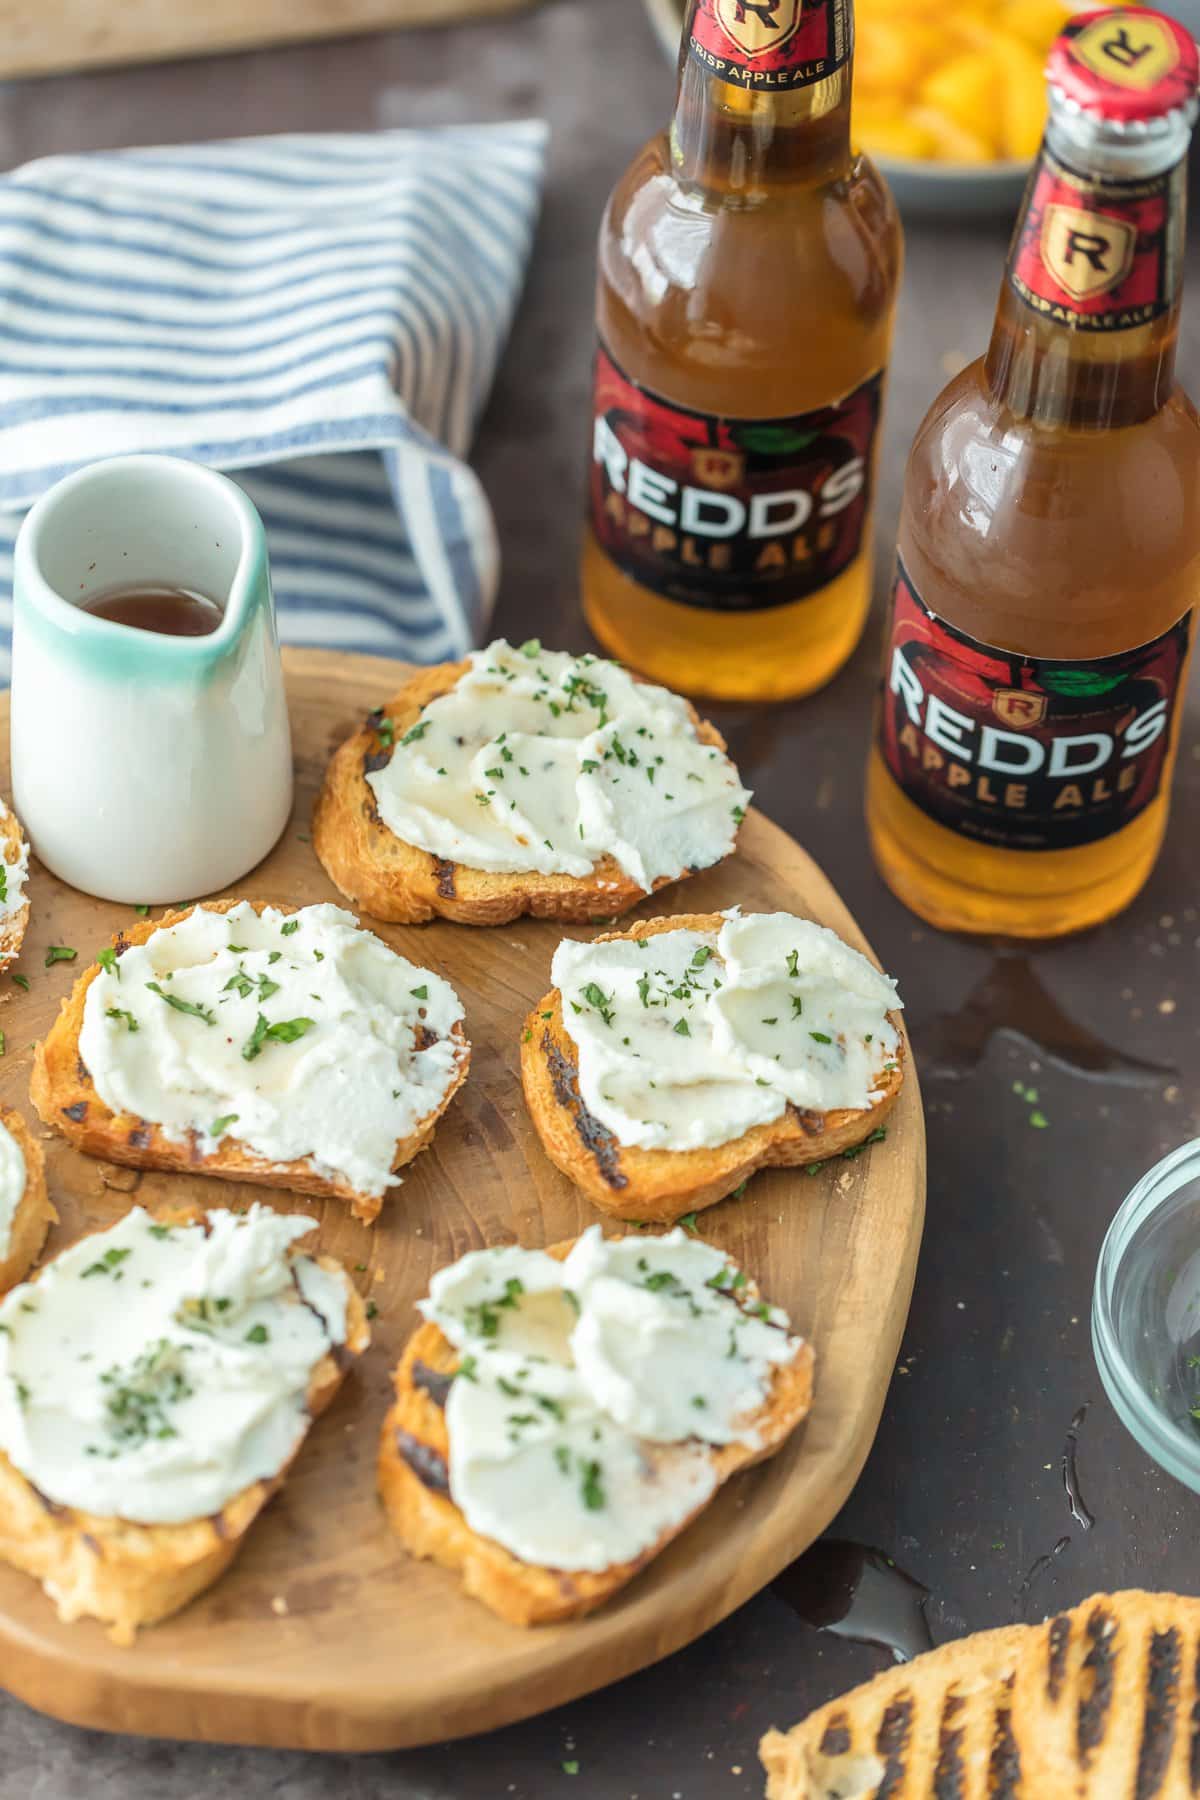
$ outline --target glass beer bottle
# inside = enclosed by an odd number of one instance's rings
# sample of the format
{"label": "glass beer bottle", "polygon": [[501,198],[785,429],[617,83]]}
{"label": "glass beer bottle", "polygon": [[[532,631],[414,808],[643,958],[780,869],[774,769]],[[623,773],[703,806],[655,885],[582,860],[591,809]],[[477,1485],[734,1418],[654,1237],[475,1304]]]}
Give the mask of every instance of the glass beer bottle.
{"label": "glass beer bottle", "polygon": [[1197,52],[1188,34],[1165,16],[1133,8],[1077,15],[1050,52],[1051,117],[1013,238],[989,351],[946,387],[919,429],[907,466],[893,601],[866,804],[873,851],[885,880],[911,909],[941,928],[1048,939],[1098,923],[1126,907],[1150,874],[1165,828],[1200,578],[1200,419],[1173,376],[1180,311],[1188,143],[1196,112]]}
{"label": "glass beer bottle", "polygon": [[902,253],[899,222],[887,188],[869,163],[850,149],[851,0],[691,0],[683,33],[677,102],[670,129],[651,140],[615,187],[600,230],[598,282],[598,349],[582,585],[586,619],[608,653],[668,685],[715,697],[764,700],[808,693],[829,680],[858,643],[870,598],[872,489],[876,443]]}

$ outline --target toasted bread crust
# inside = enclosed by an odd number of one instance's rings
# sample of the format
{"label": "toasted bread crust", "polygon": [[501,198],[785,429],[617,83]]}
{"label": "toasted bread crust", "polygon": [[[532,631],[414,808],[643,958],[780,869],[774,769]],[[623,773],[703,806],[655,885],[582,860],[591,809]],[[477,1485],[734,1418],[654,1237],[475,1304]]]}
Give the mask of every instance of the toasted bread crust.
{"label": "toasted bread crust", "polygon": [[[393,747],[382,743],[376,726],[385,715],[391,720],[396,743],[429,703],[451,691],[470,666],[466,660],[416,671],[404,687],[334,752],[315,806],[312,824],[313,848],[333,883],[352,902],[382,921],[416,924],[440,917],[466,924],[494,927],[525,915],[571,923],[610,922],[647,897],[611,857],[603,857],[586,880],[566,875],[492,873],[443,860],[400,840],[381,820],[366,774],[388,763]],[[715,728],[692,713],[699,741],[725,752],[726,744]],[[651,892],[684,878],[690,871],[657,879]]]}
{"label": "toasted bread crust", "polygon": [[[123,1647],[133,1643],[138,1628],[156,1623],[179,1610],[223,1573],[237,1554],[251,1525],[286,1479],[295,1456],[270,1479],[256,1482],[233,1497],[218,1514],[178,1524],[152,1525],[96,1515],[49,1501],[0,1453],[0,1559],[40,1581],[64,1622],[91,1616],[108,1625],[112,1640]],[[361,1355],[370,1341],[364,1304],[339,1261],[324,1256],[315,1258],[323,1268],[343,1275],[348,1298],[346,1356],[326,1355],[312,1372],[307,1396],[309,1414],[314,1419],[330,1404],[343,1380],[349,1358]]]}
{"label": "toasted bread crust", "polygon": [[[389,1520],[411,1554],[458,1572],[465,1590],[513,1625],[529,1626],[581,1618],[601,1606],[632,1579],[703,1510],[702,1506],[634,1560],[598,1572],[565,1571],[524,1562],[499,1544],[475,1532],[450,1497],[446,1481],[449,1447],[442,1401],[429,1391],[441,1376],[447,1389],[460,1357],[438,1327],[427,1320],[410,1338],[394,1376],[395,1398],[382,1427],[378,1464],[379,1488]],[[810,1344],[803,1342],[793,1362],[776,1370],[770,1395],[759,1419],[761,1445],[755,1449],[736,1443],[711,1451],[719,1486],[740,1469],[771,1456],[808,1414],[812,1397],[814,1356]],[[551,1247],[549,1254],[563,1259],[571,1247],[570,1242]],[[751,1283],[746,1292],[754,1298],[758,1293]]]}
{"label": "toasted bread crust", "polygon": [[[897,1794],[933,1794],[933,1773],[946,1753],[942,1721],[953,1723],[953,1785],[948,1777],[945,1790],[967,1800],[999,1800],[1004,1793],[1016,1800],[1016,1791],[991,1785],[992,1756],[1007,1734],[1012,1675],[1032,1631],[1022,1624],[985,1632],[942,1646],[903,1665],[889,1669],[818,1710],[788,1732],[767,1731],[758,1749],[767,1774],[766,1800],[825,1800],[830,1793],[848,1800],[869,1800],[891,1773]],[[886,1721],[903,1721],[903,1731],[889,1732]]]}
{"label": "toasted bread crust", "polygon": [[766,1800],[881,1800],[882,1796],[953,1794],[957,1800],[1059,1800],[1194,1800],[1196,1789],[1196,1722],[1200,1717],[1200,1599],[1133,1590],[1095,1596],[1041,1624],[976,1633],[892,1669],[820,1709],[786,1733],[767,1732],[759,1751],[768,1773]]}
{"label": "toasted bread crust", "polygon": [[[897,1016],[889,1015],[899,1034],[897,1062],[879,1099],[871,1107],[812,1114],[790,1106],[780,1118],[712,1148],[683,1151],[642,1149],[623,1145],[586,1110],[578,1089],[577,1051],[563,1021],[561,993],[555,988],[526,1017],[522,1034],[520,1071],[527,1105],[549,1159],[604,1213],[644,1223],[666,1223],[719,1202],[761,1168],[807,1165],[828,1159],[860,1144],[885,1121],[899,1096],[904,1076],[905,1040]],[[599,934],[595,942],[642,938],[674,930],[717,931],[724,922],[721,914],[683,914],[638,922],[625,932]]]}
{"label": "toasted bread crust", "polygon": [[44,1157],[40,1143],[35,1139],[22,1115],[14,1109],[0,1106],[0,1120],[17,1142],[25,1163],[26,1183],[24,1192],[13,1217],[7,1254],[0,1259],[0,1296],[23,1280],[42,1250],[50,1225],[57,1222],[58,1215],[50,1200],[46,1182]]}
{"label": "toasted bread crust", "polygon": [[[30,917],[30,904],[27,890],[22,905],[10,915],[5,915],[0,929],[0,973],[8,968],[19,956]],[[13,865],[19,860],[24,844],[22,828],[15,812],[0,803],[0,854],[6,864]]]}
{"label": "toasted bread crust", "polygon": [[[307,1160],[273,1163],[227,1134],[218,1150],[202,1155],[193,1136],[184,1145],[169,1138],[157,1124],[126,1114],[115,1115],[102,1101],[78,1051],[87,989],[100,971],[95,963],[77,979],[47,1037],[37,1046],[29,1094],[41,1118],[86,1154],[135,1168],[162,1169],[256,1183],[319,1197],[333,1196],[347,1202],[354,1217],[371,1223],[381,1211],[382,1197],[362,1193],[343,1181],[316,1174]],[[460,1021],[451,1032],[461,1049],[455,1075],[440,1104],[420,1121],[415,1131],[397,1144],[393,1171],[409,1163],[431,1140],[437,1123],[468,1074],[471,1050]],[[158,929],[178,924],[195,909],[190,907],[139,923],[111,940],[119,955],[129,945],[142,943]],[[251,901],[259,914],[271,905],[284,914],[299,910],[285,902]],[[227,912],[241,902],[231,899],[202,903],[208,911]]]}

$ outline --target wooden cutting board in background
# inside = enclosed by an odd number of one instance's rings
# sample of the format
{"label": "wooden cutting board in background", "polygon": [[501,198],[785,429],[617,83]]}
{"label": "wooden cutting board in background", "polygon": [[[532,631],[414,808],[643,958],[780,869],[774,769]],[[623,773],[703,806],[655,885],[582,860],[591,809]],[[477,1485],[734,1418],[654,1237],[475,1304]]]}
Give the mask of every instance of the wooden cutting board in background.
{"label": "wooden cutting board in background", "polygon": [[31,5],[29,0],[0,0],[0,79],[75,70],[93,66],[145,62],[258,47],[276,43],[422,25],[448,24],[468,17],[518,11],[532,0],[53,0],[47,5]]}

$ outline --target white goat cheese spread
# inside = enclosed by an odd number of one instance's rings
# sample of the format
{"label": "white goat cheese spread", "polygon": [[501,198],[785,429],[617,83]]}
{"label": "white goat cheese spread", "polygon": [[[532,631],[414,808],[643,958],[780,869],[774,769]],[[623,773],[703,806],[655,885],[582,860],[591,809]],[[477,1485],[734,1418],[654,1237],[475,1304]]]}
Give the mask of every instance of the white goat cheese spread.
{"label": "white goat cheese spread", "polygon": [[346,1282],[288,1246],[313,1229],[313,1220],[256,1206],[244,1215],[214,1210],[203,1223],[164,1226],[138,1206],[109,1230],[83,1238],[0,1301],[0,1449],[36,1489],[53,1503],[145,1524],[177,1523],[214,1514],[250,1483],[275,1476],[296,1450],[308,1428],[307,1392],[314,1367],[346,1337]]}
{"label": "white goat cheese spread", "polygon": [[748,1281],[719,1251],[677,1229],[663,1236],[605,1240],[593,1225],[562,1260],[516,1247],[474,1252],[435,1274],[420,1309],[461,1353],[446,1405],[450,1494],[471,1527],[529,1563],[594,1573],[637,1556],[684,1523],[718,1486],[710,1451],[733,1442],[758,1447],[756,1417],[767,1399],[777,1368],[794,1360],[799,1348],[783,1312],[747,1298]]}
{"label": "white goat cheese spread", "polygon": [[289,915],[270,907],[260,915],[245,901],[224,914],[198,905],[181,923],[157,930],[144,942],[107,955],[87,991],[78,1049],[100,1097],[109,1108],[157,1124],[174,1141],[196,1134],[201,1153],[212,1153],[227,1134],[274,1164],[306,1159],[317,1173],[375,1197],[392,1184],[396,1145],[443,1101],[466,1047],[450,1035],[464,1008],[448,982],[394,952],[337,906],[316,904]]}
{"label": "white goat cheese spread", "polygon": [[561,993],[563,1024],[578,1053],[579,1091],[585,1107],[622,1145],[650,1149],[688,1150],[718,1146],[781,1116],[789,1105],[818,1112],[868,1107],[895,1065],[900,1041],[887,1013],[900,1005],[894,982],[824,926],[783,913],[741,915],[733,911],[717,932],[671,931],[643,938],[592,942],[562,941],[552,961],[552,980]]}
{"label": "white goat cheese spread", "polygon": [[17,1140],[5,1125],[0,1121],[0,1259],[6,1257],[10,1249],[15,1215],[26,1190],[27,1174],[24,1156]]}
{"label": "white goat cheese spread", "polygon": [[[25,888],[28,876],[29,848],[23,837],[15,860],[7,860],[9,846],[5,842],[0,850],[0,920],[7,918],[21,909],[26,903]],[[12,816],[8,807],[0,799],[0,822],[7,820]]]}
{"label": "white goat cheese spread", "polygon": [[596,863],[609,855],[629,879],[648,892],[657,880],[713,865],[729,853],[750,796],[725,753],[700,741],[687,703],[662,687],[635,682],[618,664],[592,657],[543,650],[535,641],[517,649],[499,640],[469,657],[469,667],[450,692],[430,702],[396,744],[386,765],[367,774],[382,821],[398,838],[439,858],[494,873],[537,873],[589,878]]}

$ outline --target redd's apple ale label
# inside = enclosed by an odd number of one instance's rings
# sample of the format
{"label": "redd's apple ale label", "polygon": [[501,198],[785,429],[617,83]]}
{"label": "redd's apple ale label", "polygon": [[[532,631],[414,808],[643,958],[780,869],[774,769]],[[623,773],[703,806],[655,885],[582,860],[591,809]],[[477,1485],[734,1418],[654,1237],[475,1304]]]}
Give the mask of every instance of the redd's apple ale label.
{"label": "redd's apple ale label", "polygon": [[1154,641],[1117,655],[1088,662],[1026,657],[982,644],[935,615],[921,600],[902,565],[897,571],[891,635],[884,675],[881,746],[886,765],[911,802],[942,825],[983,843],[1020,850],[1065,850],[1092,843],[1126,826],[1160,793],[1189,640],[1190,612]]}
{"label": "redd's apple ale label", "polygon": [[882,374],[876,374],[843,399],[809,413],[763,420],[717,417],[676,405],[628,379],[602,346],[597,357],[590,483],[591,520],[597,540],[615,564],[637,582],[674,601],[706,609],[749,612],[779,606],[811,596],[841,574],[860,553],[869,512],[874,445],[880,414]]}
{"label": "redd's apple ale label", "polygon": [[851,0],[698,0],[688,36],[688,54],[703,68],[723,81],[757,90],[788,90],[824,80],[848,60],[854,43]]}

